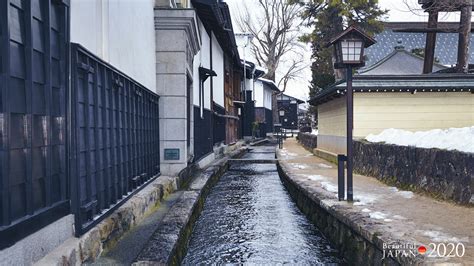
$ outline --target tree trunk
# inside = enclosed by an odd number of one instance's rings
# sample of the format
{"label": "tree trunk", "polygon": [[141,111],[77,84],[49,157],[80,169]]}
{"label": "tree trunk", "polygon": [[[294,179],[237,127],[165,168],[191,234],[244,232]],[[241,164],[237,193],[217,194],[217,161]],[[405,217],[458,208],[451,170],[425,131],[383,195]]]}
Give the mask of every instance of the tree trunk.
{"label": "tree trunk", "polygon": [[[431,73],[433,69],[434,59],[436,40],[436,32],[428,32],[426,36],[426,45],[425,50],[424,61],[423,74]],[[438,16],[438,12],[436,11],[430,11],[429,14],[428,24],[428,28],[437,28]]]}
{"label": "tree trunk", "polygon": [[457,71],[459,73],[468,73],[469,54],[469,50],[471,31],[472,4],[472,0],[467,0],[466,5],[462,7],[461,12],[460,25],[460,29],[458,45]]}

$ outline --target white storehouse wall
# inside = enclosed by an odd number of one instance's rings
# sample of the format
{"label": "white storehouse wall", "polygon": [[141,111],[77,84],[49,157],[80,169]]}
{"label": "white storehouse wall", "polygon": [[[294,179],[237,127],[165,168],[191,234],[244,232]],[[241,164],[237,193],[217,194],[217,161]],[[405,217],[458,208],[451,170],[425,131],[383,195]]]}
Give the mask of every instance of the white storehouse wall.
{"label": "white storehouse wall", "polygon": [[122,0],[71,0],[71,41],[80,44],[101,58],[126,74],[139,82],[149,89],[156,92],[155,38],[154,23],[154,0],[142,0],[138,1]]}
{"label": "white storehouse wall", "polygon": [[258,80],[256,80],[254,84],[254,86],[255,92],[254,90],[255,98],[255,108],[264,107],[264,86],[262,81]]}
{"label": "white storehouse wall", "polygon": [[[198,26],[200,30],[201,36],[201,43],[202,41],[201,49],[198,53],[194,58],[193,65],[193,98],[193,103],[195,106],[199,106],[199,85],[200,81],[199,76],[199,66],[210,69],[210,38],[202,23],[198,17]],[[204,83],[204,108],[209,109],[211,108],[211,102],[210,95],[211,97],[210,84],[210,77]]]}
{"label": "white storehouse wall", "polygon": [[224,53],[217,40],[217,39],[213,33],[211,38],[212,46],[212,68],[218,76],[213,77],[213,101],[224,108]]}

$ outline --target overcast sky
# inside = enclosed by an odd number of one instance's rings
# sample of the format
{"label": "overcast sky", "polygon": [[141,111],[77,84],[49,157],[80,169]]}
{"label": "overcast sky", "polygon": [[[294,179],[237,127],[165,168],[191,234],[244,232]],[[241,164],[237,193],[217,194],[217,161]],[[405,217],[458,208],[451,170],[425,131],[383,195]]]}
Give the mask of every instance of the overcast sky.
{"label": "overcast sky", "polygon": [[[382,8],[389,10],[388,16],[383,20],[390,21],[427,21],[427,16],[422,12],[418,10],[415,15],[410,9],[409,5],[412,9],[419,10],[418,0],[379,0],[379,3]],[[302,75],[303,77],[290,83],[287,89],[288,94],[307,101],[309,89],[308,88],[311,77],[311,72],[308,68]],[[257,0],[224,0],[229,5],[234,21],[239,13],[239,8],[242,9],[242,2],[245,2],[250,8],[256,5]],[[445,14],[441,14],[439,18],[440,21],[459,21],[459,14],[452,13],[449,15]],[[308,46],[305,59],[309,65],[310,63],[310,50]],[[235,32],[240,32],[240,30],[235,22],[233,23]]]}

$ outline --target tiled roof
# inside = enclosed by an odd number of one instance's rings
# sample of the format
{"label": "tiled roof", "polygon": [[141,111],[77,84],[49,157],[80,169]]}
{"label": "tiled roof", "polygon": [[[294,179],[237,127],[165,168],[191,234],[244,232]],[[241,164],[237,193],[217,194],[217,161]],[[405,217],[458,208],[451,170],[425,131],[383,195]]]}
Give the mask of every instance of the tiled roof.
{"label": "tiled roof", "polygon": [[[377,42],[377,43],[366,49],[367,60],[366,61],[366,68],[378,62],[392,52],[395,46],[397,46],[397,41],[401,39],[401,43],[407,51],[417,48],[425,48],[426,33],[396,32],[393,31],[394,28],[417,28],[415,27],[426,25],[426,23],[418,23],[414,22],[406,23],[389,23],[385,23],[385,30],[382,32],[374,36]],[[457,55],[458,33],[438,33],[435,52],[435,57],[439,59],[439,63],[445,65],[450,66],[456,64]],[[470,63],[474,62],[474,53],[473,49],[470,49]],[[471,33],[471,47],[474,47],[474,38]]]}
{"label": "tiled roof", "polygon": [[[354,92],[370,92],[374,93],[381,92],[410,92],[414,93],[416,91],[420,93],[427,92],[449,92],[453,91],[462,92],[474,91],[474,75],[466,74],[422,74],[417,75],[359,75],[355,75],[353,81],[353,88]],[[340,80],[319,93],[308,102],[312,105],[317,105],[326,102],[344,95],[346,90],[346,84],[345,80]]]}
{"label": "tiled roof", "polygon": [[[357,72],[361,75],[400,75],[421,74],[423,70],[424,59],[404,49],[404,47],[397,47],[389,54],[384,58],[378,62]],[[434,72],[447,68],[442,65],[435,63],[433,66],[433,72]]]}
{"label": "tiled roof", "polygon": [[295,97],[285,94],[284,94],[282,95],[277,96],[277,101],[283,101],[281,100],[285,101],[292,100],[297,101],[298,105],[299,104],[306,102]]}

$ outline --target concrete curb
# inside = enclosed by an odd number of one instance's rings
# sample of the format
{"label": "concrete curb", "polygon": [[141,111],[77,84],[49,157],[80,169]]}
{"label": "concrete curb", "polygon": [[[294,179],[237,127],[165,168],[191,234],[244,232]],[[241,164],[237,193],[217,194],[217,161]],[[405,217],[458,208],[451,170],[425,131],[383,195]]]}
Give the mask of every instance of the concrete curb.
{"label": "concrete curb", "polygon": [[[366,221],[366,217],[352,208],[351,205],[345,202],[340,202],[330,193],[322,188],[318,187],[310,186],[298,180],[290,171],[291,167],[284,161],[280,159],[278,165],[278,170],[283,183],[298,206],[308,217],[341,252],[346,261],[356,265],[421,265],[441,263],[444,261],[435,260],[426,258],[420,255],[413,257],[398,257],[395,259],[383,259],[383,246],[387,244],[415,244],[404,239],[399,239],[395,238],[388,232],[383,231],[376,222]],[[277,151],[278,158],[281,158],[279,151]]]}

